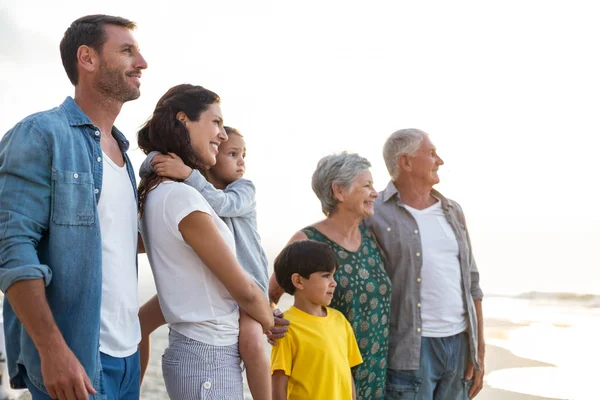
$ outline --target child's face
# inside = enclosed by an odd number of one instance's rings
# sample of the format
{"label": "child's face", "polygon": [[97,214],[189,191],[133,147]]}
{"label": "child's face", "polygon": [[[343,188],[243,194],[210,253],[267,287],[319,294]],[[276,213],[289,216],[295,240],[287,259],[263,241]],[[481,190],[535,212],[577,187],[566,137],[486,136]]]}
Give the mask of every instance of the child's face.
{"label": "child's face", "polygon": [[331,303],[335,289],[337,285],[334,279],[334,272],[315,272],[310,275],[309,279],[301,278],[302,282],[302,288],[297,288],[296,293],[301,292],[304,297],[311,302],[318,305],[327,306]]}
{"label": "child's face", "polygon": [[245,170],[245,163],[246,149],[244,139],[236,134],[231,134],[228,139],[219,146],[217,155],[216,156],[216,164],[210,168],[210,171],[213,176],[227,185],[244,176]]}

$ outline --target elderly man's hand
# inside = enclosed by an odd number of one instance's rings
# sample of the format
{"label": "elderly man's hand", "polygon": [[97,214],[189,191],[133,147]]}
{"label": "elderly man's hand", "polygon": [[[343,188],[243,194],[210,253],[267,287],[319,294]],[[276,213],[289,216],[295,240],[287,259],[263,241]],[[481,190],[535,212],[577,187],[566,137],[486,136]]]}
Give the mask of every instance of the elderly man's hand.
{"label": "elderly man's hand", "polygon": [[480,367],[480,370],[475,370],[473,363],[469,361],[465,372],[464,379],[468,381],[472,379],[472,384],[469,393],[469,398],[471,399],[475,397],[479,393],[483,386],[484,368],[484,357],[480,353],[478,362]]}
{"label": "elderly man's hand", "polygon": [[271,345],[276,345],[276,340],[281,338],[285,335],[288,330],[289,321],[283,318],[283,313],[278,309],[274,309],[273,313],[275,325],[270,331],[267,335],[268,341]]}

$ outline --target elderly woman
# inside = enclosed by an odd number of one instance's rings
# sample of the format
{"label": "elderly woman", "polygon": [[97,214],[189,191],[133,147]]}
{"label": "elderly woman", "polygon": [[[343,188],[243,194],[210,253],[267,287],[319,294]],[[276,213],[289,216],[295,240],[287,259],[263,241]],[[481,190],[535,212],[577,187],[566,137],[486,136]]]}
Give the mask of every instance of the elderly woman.
{"label": "elderly woman", "polygon": [[[361,223],[366,218],[374,214],[374,200],[378,195],[374,188],[368,160],[358,155],[345,153],[326,156],[320,160],[312,178],[312,188],[319,199],[326,218],[299,231],[291,237],[290,242],[309,239],[325,243],[334,251],[340,265],[334,276],[338,285],[330,306],[342,312],[352,325],[364,362],[352,369],[358,399],[383,399],[385,394],[385,383],[387,360],[391,284],[384,267],[382,253],[370,230]],[[272,275],[268,291],[272,302],[277,303],[283,292]]]}

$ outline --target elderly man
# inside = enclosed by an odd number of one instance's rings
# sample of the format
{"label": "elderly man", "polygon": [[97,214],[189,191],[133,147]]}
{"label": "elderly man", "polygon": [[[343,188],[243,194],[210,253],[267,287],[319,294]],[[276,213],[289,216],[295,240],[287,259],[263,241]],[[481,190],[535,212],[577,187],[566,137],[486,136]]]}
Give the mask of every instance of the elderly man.
{"label": "elderly man", "polygon": [[386,268],[392,283],[392,297],[386,399],[466,399],[475,397],[482,387],[484,367],[484,345],[482,311],[482,292],[479,286],[479,274],[474,260],[464,215],[458,203],[448,199],[432,188],[439,182],[438,169],[444,164],[426,133],[416,129],[403,129],[392,134],[385,143],[383,152],[386,165],[391,176],[391,182],[375,201],[375,214],[367,220],[367,224],[375,233],[386,256]]}

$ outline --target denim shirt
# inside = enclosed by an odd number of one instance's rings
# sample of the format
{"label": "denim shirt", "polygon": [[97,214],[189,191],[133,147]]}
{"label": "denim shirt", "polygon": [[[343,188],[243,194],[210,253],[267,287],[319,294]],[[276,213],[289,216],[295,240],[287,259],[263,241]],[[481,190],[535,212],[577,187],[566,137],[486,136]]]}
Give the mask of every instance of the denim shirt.
{"label": "denim shirt", "polygon": [[[418,370],[420,363],[421,335],[420,289],[422,261],[421,253],[422,249],[419,228],[412,214],[406,210],[394,183],[390,182],[386,188],[375,201],[375,214],[366,220],[366,224],[374,233],[386,257],[386,269],[392,282],[392,292],[388,360],[388,368],[396,370]],[[463,297],[467,311],[470,357],[474,365],[478,368],[477,357],[478,332],[474,300],[482,299],[483,293],[479,285],[479,273],[473,255],[463,212],[459,204],[442,196],[439,192],[432,190],[432,195],[441,202],[443,213],[454,232],[459,246],[459,263],[461,271]]]}
{"label": "denim shirt", "polygon": [[[81,363],[95,388],[99,391],[101,374],[99,344],[100,315],[102,286],[101,233],[97,207],[102,188],[103,165],[99,131],[72,98],[68,97],[59,107],[27,117],[6,133],[0,142],[0,289],[4,292],[14,283],[22,280],[43,279],[46,286],[45,294],[54,318],[67,344]],[[24,367],[31,382],[44,391],[39,354],[34,344],[15,314],[6,297],[3,313],[10,380],[12,388],[25,388],[22,375]],[[119,144],[131,180],[132,196],[137,197],[135,177],[130,161],[125,153],[130,145],[122,133],[113,127],[112,134]]]}

